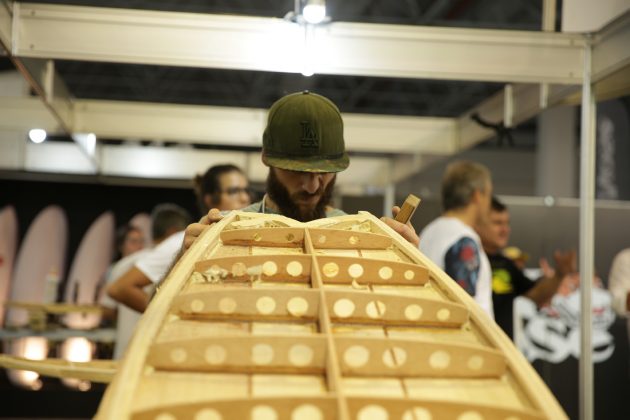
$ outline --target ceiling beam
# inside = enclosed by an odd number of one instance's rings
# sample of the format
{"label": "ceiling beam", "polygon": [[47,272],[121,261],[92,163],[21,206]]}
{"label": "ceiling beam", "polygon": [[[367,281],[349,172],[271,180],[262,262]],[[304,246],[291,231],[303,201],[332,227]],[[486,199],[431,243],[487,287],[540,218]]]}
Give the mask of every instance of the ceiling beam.
{"label": "ceiling beam", "polygon": [[[72,107],[72,133],[95,133],[98,138],[167,141],[237,147],[262,147],[262,134],[266,125],[267,110],[243,108],[89,100],[76,100]],[[395,116],[343,113],[346,150],[353,152],[385,154],[410,153],[450,154],[457,150],[456,120],[448,118]],[[21,97],[0,97],[0,128],[28,130],[35,127],[43,128],[52,133],[59,132],[59,126],[38,99]]]}
{"label": "ceiling beam", "polygon": [[593,36],[593,51],[592,55],[593,67],[593,82],[597,82],[607,77],[625,67],[630,66],[630,10],[629,10],[607,25]]}
{"label": "ceiling beam", "polygon": [[[126,102],[86,100],[75,100],[74,131],[94,133],[100,138],[160,140],[230,146],[241,146],[262,147],[262,134],[266,125],[267,110],[246,108]],[[349,114],[343,113],[346,150],[353,152],[384,153],[418,153],[449,154],[454,151],[456,142],[455,120],[447,118],[375,115],[371,114]]]}
{"label": "ceiling beam", "polygon": [[[130,145],[104,145],[99,150],[101,166],[98,174],[99,178],[128,178],[147,179],[148,184],[154,185],[175,180],[191,181],[196,174],[205,172],[212,164],[233,163],[244,169],[252,182],[264,182],[269,170],[262,164],[260,152],[248,152],[213,150],[203,150],[181,147],[165,147]],[[68,142],[45,142],[40,145],[27,142],[18,163],[5,154],[0,157],[0,170],[10,171],[19,170],[34,173],[89,175],[97,175],[91,163],[75,144]],[[342,193],[346,190],[355,191],[369,187],[384,188],[389,180],[389,158],[383,157],[351,156],[349,168],[338,175],[337,183]],[[16,147],[5,147],[5,142],[1,142],[0,149],[10,153]]]}
{"label": "ceiling beam", "polygon": [[294,23],[275,18],[166,12],[44,4],[14,3],[13,55],[24,57],[151,64],[300,73],[308,63],[319,74],[482,81],[517,82],[581,83],[583,36],[578,34],[547,33],[537,32],[335,22],[315,29],[309,48],[305,48],[303,28]]}
{"label": "ceiling beam", "polygon": [[0,97],[0,130],[12,130],[28,132],[28,130],[35,128],[41,128],[50,133],[56,133],[63,132],[57,121],[38,97]]}

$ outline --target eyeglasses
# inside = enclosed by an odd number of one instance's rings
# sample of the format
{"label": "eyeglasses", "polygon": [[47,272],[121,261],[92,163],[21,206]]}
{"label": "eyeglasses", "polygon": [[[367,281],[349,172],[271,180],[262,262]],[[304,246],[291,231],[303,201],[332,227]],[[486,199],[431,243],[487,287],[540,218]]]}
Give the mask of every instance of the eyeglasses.
{"label": "eyeglasses", "polygon": [[222,193],[224,193],[228,195],[233,196],[243,193],[250,196],[252,195],[252,190],[248,187],[244,188],[242,187],[230,187],[222,191]]}

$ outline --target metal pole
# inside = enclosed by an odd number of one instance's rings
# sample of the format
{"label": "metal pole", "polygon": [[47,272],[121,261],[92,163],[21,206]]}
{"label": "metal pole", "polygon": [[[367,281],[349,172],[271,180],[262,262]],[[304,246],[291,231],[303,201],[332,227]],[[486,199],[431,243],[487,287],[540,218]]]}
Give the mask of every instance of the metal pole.
{"label": "metal pole", "polygon": [[591,83],[591,43],[590,37],[584,50],[584,64],[582,90],[581,119],[580,196],[580,234],[579,257],[581,308],[581,318],[580,331],[581,347],[579,364],[580,406],[580,420],[593,420],[593,372],[591,335],[592,329],[592,307],[591,302],[594,259],[594,206],[595,162],[595,121],[596,105]]}

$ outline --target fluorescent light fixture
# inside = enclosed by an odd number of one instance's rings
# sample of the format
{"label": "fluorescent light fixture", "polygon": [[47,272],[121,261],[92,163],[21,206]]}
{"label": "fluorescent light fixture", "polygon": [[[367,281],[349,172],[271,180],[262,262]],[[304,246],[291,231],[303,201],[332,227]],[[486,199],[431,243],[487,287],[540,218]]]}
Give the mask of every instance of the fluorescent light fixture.
{"label": "fluorescent light fixture", "polygon": [[311,24],[318,24],[324,21],[326,14],[325,0],[307,0],[306,4],[303,9],[302,14],[305,21]]}
{"label": "fluorescent light fixture", "polygon": [[28,134],[29,139],[34,143],[38,144],[43,142],[46,140],[47,136],[47,132],[43,129],[35,128],[37,129],[31,129]]}
{"label": "fluorescent light fixture", "polygon": [[86,137],[86,141],[85,146],[87,151],[89,155],[93,156],[95,152],[96,146],[96,135],[93,133],[89,133]]}
{"label": "fluorescent light fixture", "polygon": [[94,156],[96,148],[96,142],[97,138],[94,133],[73,133],[72,136],[73,140],[90,156]]}
{"label": "fluorescent light fixture", "polygon": [[[71,337],[64,341],[61,347],[61,354],[63,359],[72,362],[80,362],[84,363],[92,360],[92,356],[94,352],[94,345],[84,337]],[[91,388],[91,384],[89,381],[72,378],[61,378],[63,384],[69,387],[77,389],[81,391],[87,391]]]}

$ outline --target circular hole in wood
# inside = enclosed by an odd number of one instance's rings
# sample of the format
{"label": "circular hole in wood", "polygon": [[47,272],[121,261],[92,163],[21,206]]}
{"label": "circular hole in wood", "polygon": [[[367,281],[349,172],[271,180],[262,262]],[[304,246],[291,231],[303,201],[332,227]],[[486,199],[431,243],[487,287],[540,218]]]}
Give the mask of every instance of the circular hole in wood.
{"label": "circular hole in wood", "polygon": [[393,274],[393,271],[391,267],[388,266],[384,266],[380,268],[378,273],[380,278],[384,280],[388,280],[392,278]]}
{"label": "circular hole in wood", "polygon": [[347,348],[344,353],[344,360],[347,365],[354,368],[358,368],[364,366],[368,362],[370,353],[366,347],[358,345],[356,345]]}
{"label": "circular hole in wood", "polygon": [[333,262],[329,262],[325,264],[324,264],[322,268],[323,274],[327,277],[332,278],[337,276],[339,272],[339,268],[337,264]]}
{"label": "circular hole in wood", "polygon": [[247,267],[244,263],[240,262],[236,263],[232,266],[232,274],[234,277],[238,277],[246,275],[247,271]]}
{"label": "circular hole in wood", "polygon": [[457,417],[457,420],[483,420],[483,416],[478,412],[474,411],[470,410],[472,411],[468,411],[464,412]]}
{"label": "circular hole in wood", "polygon": [[205,408],[207,409],[203,409],[196,413],[194,420],[222,420],[222,418],[221,413],[214,409]]}
{"label": "circular hole in wood", "polygon": [[336,301],[333,308],[335,315],[340,318],[345,318],[349,317],[353,314],[355,310],[355,306],[354,302],[347,298],[343,298]]}
{"label": "circular hole in wood", "polygon": [[421,407],[413,407],[412,409],[408,410],[403,413],[402,420],[432,420],[432,416],[429,410]]}
{"label": "circular hole in wood", "polygon": [[270,345],[266,344],[257,344],[252,347],[252,351],[251,358],[253,363],[259,365],[267,365],[271,363],[274,357],[274,350]]}
{"label": "circular hole in wood", "polygon": [[449,309],[443,308],[437,312],[437,316],[438,320],[443,321],[447,321],[450,317],[451,313]]}
{"label": "circular hole in wood", "polygon": [[484,364],[484,360],[482,356],[476,355],[470,357],[467,363],[469,369],[476,371],[478,371],[482,369]]}
{"label": "circular hole in wood", "polygon": [[291,242],[295,239],[295,235],[292,233],[288,233],[286,236],[286,240],[289,242]]}
{"label": "circular hole in wood", "polygon": [[450,356],[447,352],[442,350],[439,350],[432,353],[429,359],[429,365],[434,369],[439,370],[443,370],[447,368],[450,364]]}
{"label": "circular hole in wood", "polygon": [[251,420],[278,420],[278,415],[276,411],[273,407],[265,405],[258,405],[253,407],[251,413]]}
{"label": "circular hole in wood", "polygon": [[302,404],[293,410],[291,416],[291,420],[323,420],[323,414],[320,408],[314,405],[310,404]]}
{"label": "circular hole in wood", "polygon": [[324,244],[327,240],[327,239],[326,235],[322,235],[324,234],[318,236],[317,241],[319,244]]}
{"label": "circular hole in wood", "polygon": [[293,277],[297,277],[300,276],[303,272],[303,268],[302,264],[298,261],[292,261],[287,264],[287,265],[286,269],[288,274]]}
{"label": "circular hole in wood", "polygon": [[310,365],[312,361],[314,356],[314,352],[312,348],[306,345],[300,344],[296,344],[291,347],[289,351],[289,360],[292,365],[299,366],[305,366]]}
{"label": "circular hole in wood", "polygon": [[404,278],[409,281],[413,280],[415,276],[415,275],[414,271],[410,270],[406,270],[404,273]]}
{"label": "circular hole in wood", "polygon": [[304,315],[307,313],[309,305],[307,300],[301,297],[293,297],[288,301],[287,306],[287,310],[292,316],[299,317]]}
{"label": "circular hole in wood", "polygon": [[394,347],[387,350],[383,353],[383,363],[387,366],[391,368],[397,368],[405,364],[407,356],[406,351],[399,347]]}
{"label": "circular hole in wood", "polygon": [[364,270],[361,264],[355,263],[351,264],[348,268],[348,273],[351,278],[358,278],[362,276],[364,272]]}
{"label": "circular hole in wood", "polygon": [[389,420],[389,414],[387,410],[383,407],[378,405],[367,405],[360,409],[357,415],[357,420]]}
{"label": "circular hole in wood", "polygon": [[265,261],[263,264],[262,269],[262,273],[266,276],[270,277],[276,274],[278,270],[278,268],[275,262],[273,261]]}
{"label": "circular hole in wood", "polygon": [[353,235],[349,237],[349,243],[352,245],[357,245],[359,243],[359,239],[358,237]]}
{"label": "circular hole in wood", "polygon": [[227,353],[224,347],[219,345],[209,345],[206,349],[204,353],[204,357],[207,363],[211,365],[219,365],[223,363],[226,359]]}
{"label": "circular hole in wood", "polygon": [[186,350],[180,347],[174,349],[172,349],[170,353],[170,357],[171,361],[177,364],[180,364],[185,362],[187,358],[187,354]]}
{"label": "circular hole in wood", "polygon": [[381,318],[384,314],[386,310],[386,305],[381,301],[370,301],[366,306],[366,313],[369,317],[374,319],[379,318]]}
{"label": "circular hole in wood", "polygon": [[176,417],[173,415],[169,413],[160,413],[153,419],[156,420],[176,420]]}
{"label": "circular hole in wood", "polygon": [[404,312],[405,316],[408,320],[414,321],[419,320],[422,316],[423,310],[421,306],[417,304],[411,304],[406,307]]}
{"label": "circular hole in wood", "polygon": [[262,235],[261,237],[260,233],[254,233],[253,236],[253,240],[257,242],[261,241],[262,239]]}
{"label": "circular hole in wood", "polygon": [[199,299],[195,299],[191,301],[190,305],[190,309],[194,312],[202,312],[205,306],[203,301]]}
{"label": "circular hole in wood", "polygon": [[223,314],[231,314],[235,312],[237,305],[236,301],[232,298],[228,297],[225,297],[219,300],[218,306],[219,312]]}
{"label": "circular hole in wood", "polygon": [[271,297],[267,296],[263,296],[258,299],[256,303],[256,307],[259,313],[266,315],[273,313],[275,309],[276,305],[276,300]]}

